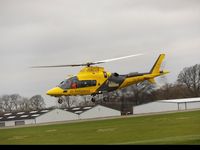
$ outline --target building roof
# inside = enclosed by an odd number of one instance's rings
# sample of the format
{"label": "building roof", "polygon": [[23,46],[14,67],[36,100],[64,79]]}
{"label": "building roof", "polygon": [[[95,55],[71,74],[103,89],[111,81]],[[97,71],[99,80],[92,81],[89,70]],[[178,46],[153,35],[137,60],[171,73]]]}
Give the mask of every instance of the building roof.
{"label": "building roof", "polygon": [[[27,112],[23,111],[25,112],[9,112],[2,114],[0,114],[0,122],[4,121],[19,120],[35,119],[35,118],[52,110],[55,110],[51,108],[51,109],[35,110]],[[80,107],[64,108],[57,108],[59,109],[70,112],[75,114],[79,114],[78,115],[97,106],[99,105],[98,103],[98,105],[88,106]],[[105,107],[107,106],[102,106]],[[111,107],[110,109],[112,109]]]}
{"label": "building roof", "polygon": [[160,102],[164,102],[167,103],[165,102],[170,103],[181,103],[194,102],[200,102],[200,98],[199,97],[197,98],[192,98],[178,99],[164,100],[160,100]]}
{"label": "building roof", "polygon": [[76,107],[68,108],[64,108],[63,110],[71,112],[76,114],[80,114],[96,106],[85,106],[83,107]]}
{"label": "building roof", "polygon": [[22,120],[33,119],[41,115],[50,111],[50,109],[45,109],[41,110],[35,110],[27,112],[27,111],[16,112],[12,112],[6,113],[0,115],[0,122],[3,121],[19,120]]}
{"label": "building roof", "polygon": [[[19,120],[35,119],[35,118],[52,110],[55,110],[53,109],[44,109],[42,110],[36,110],[30,111],[26,112],[28,111],[14,112],[9,112],[2,114],[0,114],[0,122],[4,121]],[[65,108],[59,108],[59,109],[63,110],[77,114],[80,114],[94,107],[95,106],[87,106],[83,107],[79,107]]]}

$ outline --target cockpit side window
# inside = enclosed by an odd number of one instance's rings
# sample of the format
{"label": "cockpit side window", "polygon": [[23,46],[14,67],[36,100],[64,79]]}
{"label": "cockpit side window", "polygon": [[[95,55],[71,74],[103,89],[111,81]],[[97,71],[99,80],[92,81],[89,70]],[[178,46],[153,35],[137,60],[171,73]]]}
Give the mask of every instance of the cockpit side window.
{"label": "cockpit side window", "polygon": [[[75,83],[79,82],[78,81],[77,77],[73,77],[68,79],[67,79],[61,82],[58,86],[59,87],[63,89],[68,89],[72,88],[72,84]],[[78,87],[74,85],[73,87]]]}
{"label": "cockpit side window", "polygon": [[72,90],[73,89],[77,88],[77,82],[72,82],[71,85]]}

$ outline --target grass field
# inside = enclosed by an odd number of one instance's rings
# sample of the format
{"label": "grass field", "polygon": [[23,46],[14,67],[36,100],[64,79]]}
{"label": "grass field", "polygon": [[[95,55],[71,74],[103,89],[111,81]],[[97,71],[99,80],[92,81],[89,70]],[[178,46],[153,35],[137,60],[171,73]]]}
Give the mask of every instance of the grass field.
{"label": "grass field", "polygon": [[135,117],[129,117],[114,119],[82,122],[59,124],[38,126],[17,128],[3,129],[0,130],[0,144],[200,144],[200,111],[181,112],[175,113],[154,115]]}

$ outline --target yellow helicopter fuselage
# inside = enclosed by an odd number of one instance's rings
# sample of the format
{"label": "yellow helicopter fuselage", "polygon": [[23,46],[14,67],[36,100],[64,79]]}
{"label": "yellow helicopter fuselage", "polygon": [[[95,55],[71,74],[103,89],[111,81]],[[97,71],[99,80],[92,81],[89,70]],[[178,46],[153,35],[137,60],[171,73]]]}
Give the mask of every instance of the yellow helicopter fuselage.
{"label": "yellow helicopter fuselage", "polygon": [[146,73],[131,73],[124,75],[120,75],[116,73],[112,73],[105,71],[103,67],[93,66],[89,66],[82,68],[78,74],[77,75],[63,81],[56,87],[48,91],[47,90],[47,95],[58,97],[65,96],[87,95],[92,95],[101,94],[105,92],[110,92],[116,90],[121,89],[136,83],[147,80],[152,83],[155,83],[154,78],[168,73],[170,72],[166,71],[160,71],[160,66],[165,56],[164,54],[161,54],[152,68],[150,72]]}

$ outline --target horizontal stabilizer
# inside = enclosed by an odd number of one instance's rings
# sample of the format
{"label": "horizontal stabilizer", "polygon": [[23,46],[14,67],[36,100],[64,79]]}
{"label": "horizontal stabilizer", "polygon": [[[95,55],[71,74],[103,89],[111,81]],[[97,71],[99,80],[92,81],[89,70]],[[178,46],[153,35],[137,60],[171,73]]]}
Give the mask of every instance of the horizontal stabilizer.
{"label": "horizontal stabilizer", "polygon": [[153,84],[156,84],[155,79],[153,78],[147,80],[149,81],[149,82]]}

